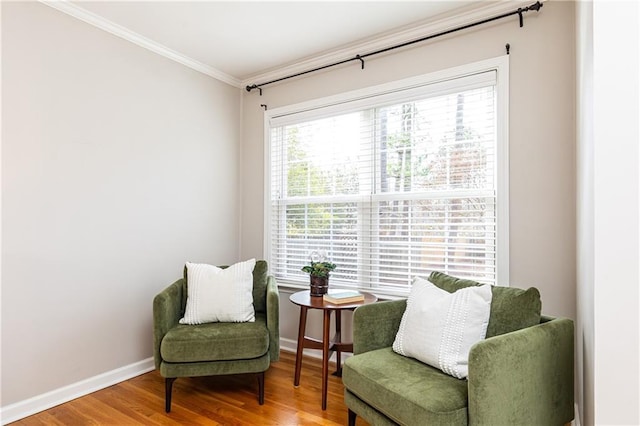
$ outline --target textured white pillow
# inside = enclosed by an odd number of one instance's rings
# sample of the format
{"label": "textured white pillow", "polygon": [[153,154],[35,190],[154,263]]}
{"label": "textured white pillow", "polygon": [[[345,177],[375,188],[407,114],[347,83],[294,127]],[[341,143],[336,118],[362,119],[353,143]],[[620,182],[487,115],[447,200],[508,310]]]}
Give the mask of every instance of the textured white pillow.
{"label": "textured white pillow", "polygon": [[206,264],[186,263],[187,271],[187,300],[184,318],[178,321],[182,324],[199,324],[213,322],[255,322],[252,292],[253,288],[253,271],[256,261],[252,259],[244,262],[237,263],[225,269]]}
{"label": "textured white pillow", "polygon": [[460,379],[468,377],[468,356],[472,345],[485,338],[489,318],[492,296],[491,285],[486,285],[466,288],[450,293],[437,287],[428,281],[416,277],[413,282],[406,309],[393,345],[393,350],[402,355],[414,358],[437,368],[450,375]]}

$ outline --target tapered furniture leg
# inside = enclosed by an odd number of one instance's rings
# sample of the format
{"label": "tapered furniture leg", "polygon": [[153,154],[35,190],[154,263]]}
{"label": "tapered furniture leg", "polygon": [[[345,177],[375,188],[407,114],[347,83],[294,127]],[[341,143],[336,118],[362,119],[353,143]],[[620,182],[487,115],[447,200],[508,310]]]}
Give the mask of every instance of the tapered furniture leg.
{"label": "tapered furniture leg", "polygon": [[264,403],[264,380],[265,374],[266,373],[262,372],[257,375],[259,390],[259,405],[263,405]]}
{"label": "tapered furniture leg", "polygon": [[165,410],[168,414],[171,410],[172,390],[172,388],[173,384],[176,379],[177,378],[166,378],[165,381],[165,399],[166,401]]}
{"label": "tapered furniture leg", "polygon": [[[336,318],[335,321],[336,333],[335,342],[342,342],[341,331],[341,316],[342,310],[336,310],[335,313]],[[335,375],[339,377],[343,376],[342,375],[341,358],[341,351],[339,345],[336,349],[336,370]]]}
{"label": "tapered furniture leg", "polygon": [[327,406],[327,398],[328,376],[329,349],[330,341],[329,343],[330,335],[330,322],[331,310],[324,310],[323,321],[323,339],[322,346],[323,344],[322,369],[322,410],[326,410]]}
{"label": "tapered furniture leg", "polygon": [[301,306],[298,337],[297,346],[295,366],[294,382],[294,386],[299,386],[302,360],[304,345],[306,323],[307,313],[308,307]]}
{"label": "tapered furniture leg", "polygon": [[356,422],[356,413],[349,409],[348,412],[348,425],[351,426],[355,426]]}

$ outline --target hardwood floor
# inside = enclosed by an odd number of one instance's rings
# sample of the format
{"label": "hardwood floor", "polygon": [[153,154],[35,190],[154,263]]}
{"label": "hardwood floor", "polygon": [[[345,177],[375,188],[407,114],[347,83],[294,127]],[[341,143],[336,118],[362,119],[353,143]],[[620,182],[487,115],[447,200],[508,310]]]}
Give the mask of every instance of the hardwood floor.
{"label": "hardwood floor", "polygon": [[[265,377],[265,403],[260,407],[257,397],[257,379],[252,375],[225,376],[194,378],[178,378],[174,384],[172,410],[168,415],[164,410],[164,380],[156,370],[12,423],[15,426],[54,425],[248,425],[347,425],[347,410],[343,400],[343,386],[340,378],[331,375],[329,379],[327,411],[321,411],[321,360],[304,357],[300,385],[294,389],[293,382],[295,355],[282,351],[280,361],[272,364]],[[358,419],[358,426],[367,425],[362,419]],[[330,365],[330,371],[335,370],[335,366]]]}

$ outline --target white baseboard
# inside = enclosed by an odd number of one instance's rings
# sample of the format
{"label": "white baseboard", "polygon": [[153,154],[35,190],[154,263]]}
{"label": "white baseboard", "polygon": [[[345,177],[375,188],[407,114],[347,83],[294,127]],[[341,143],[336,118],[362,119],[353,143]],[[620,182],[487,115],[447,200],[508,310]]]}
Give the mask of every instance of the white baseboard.
{"label": "white baseboard", "polygon": [[153,358],[146,359],[102,374],[101,374],[43,394],[6,406],[0,407],[0,417],[2,426],[61,404],[140,375],[151,371],[155,368]]}
{"label": "white baseboard", "polygon": [[296,340],[280,337],[280,350],[283,351],[292,353],[296,353],[297,351],[297,344]]}

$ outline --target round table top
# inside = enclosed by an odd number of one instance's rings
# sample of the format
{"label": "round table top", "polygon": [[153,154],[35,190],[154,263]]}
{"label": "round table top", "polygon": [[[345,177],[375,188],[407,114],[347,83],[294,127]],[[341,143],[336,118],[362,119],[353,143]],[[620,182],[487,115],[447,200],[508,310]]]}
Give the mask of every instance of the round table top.
{"label": "round table top", "polygon": [[336,310],[347,309],[353,309],[359,306],[376,302],[377,300],[377,296],[365,292],[361,292],[365,297],[363,301],[361,301],[350,303],[335,304],[324,301],[323,296],[310,296],[310,290],[305,290],[294,293],[290,297],[290,301],[297,305],[310,308],[327,310],[326,309]]}

